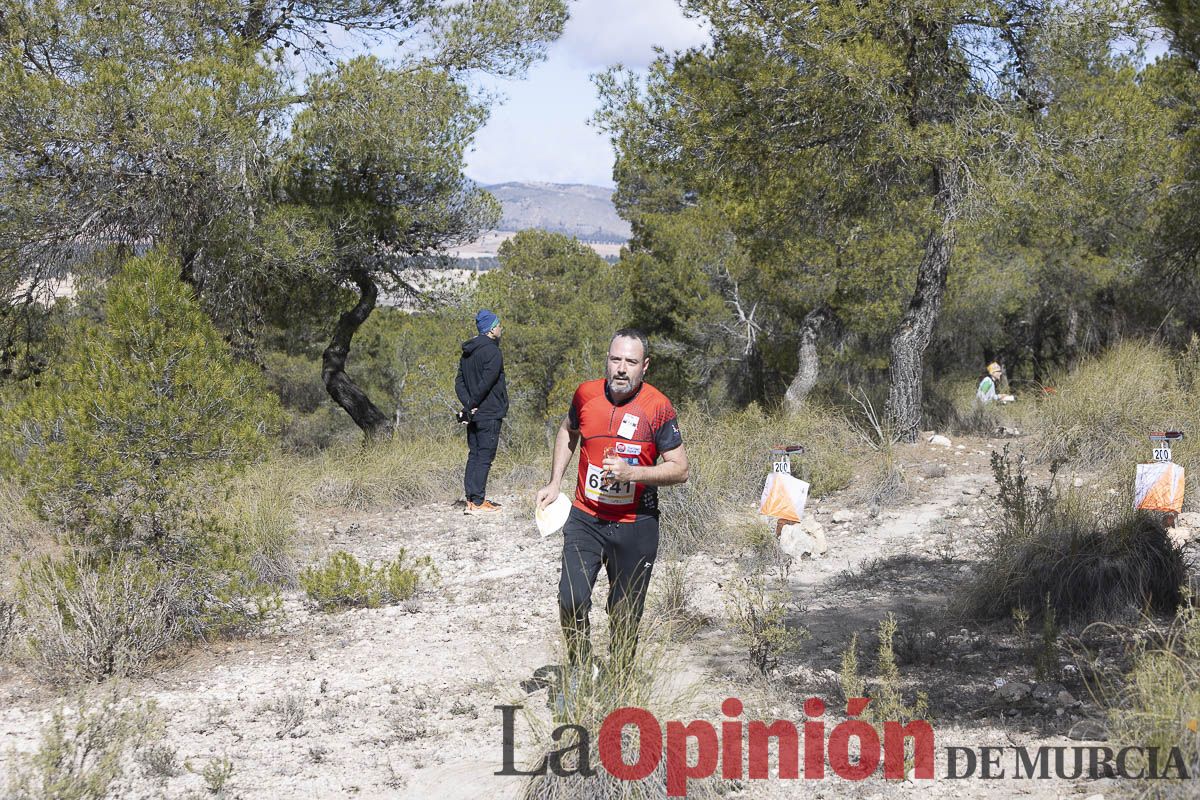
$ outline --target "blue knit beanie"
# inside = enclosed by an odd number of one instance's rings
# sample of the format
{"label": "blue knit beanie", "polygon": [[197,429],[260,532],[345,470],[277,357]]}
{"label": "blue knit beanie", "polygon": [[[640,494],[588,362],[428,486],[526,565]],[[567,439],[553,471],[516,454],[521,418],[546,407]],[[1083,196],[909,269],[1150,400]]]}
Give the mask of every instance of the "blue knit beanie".
{"label": "blue knit beanie", "polygon": [[479,334],[486,334],[492,330],[499,322],[498,316],[490,310],[482,309],[477,314],[475,319],[477,328]]}

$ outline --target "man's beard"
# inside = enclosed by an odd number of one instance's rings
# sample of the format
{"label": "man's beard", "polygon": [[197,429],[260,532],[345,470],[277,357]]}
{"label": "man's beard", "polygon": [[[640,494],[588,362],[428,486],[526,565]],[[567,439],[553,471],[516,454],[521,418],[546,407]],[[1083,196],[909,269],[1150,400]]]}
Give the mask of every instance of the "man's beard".
{"label": "man's beard", "polygon": [[617,377],[611,377],[607,379],[607,386],[610,394],[616,394],[620,393],[631,394],[635,393],[641,384],[641,380],[635,381],[627,376],[624,383],[620,385],[616,385]]}

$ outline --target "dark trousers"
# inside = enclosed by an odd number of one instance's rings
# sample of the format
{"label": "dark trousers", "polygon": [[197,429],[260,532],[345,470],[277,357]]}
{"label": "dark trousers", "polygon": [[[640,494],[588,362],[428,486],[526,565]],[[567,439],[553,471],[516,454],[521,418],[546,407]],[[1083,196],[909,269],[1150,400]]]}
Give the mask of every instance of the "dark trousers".
{"label": "dark trousers", "polygon": [[484,501],[488,475],[497,451],[502,419],[473,421],[467,425],[467,436],[469,452],[466,464],[464,479],[464,487],[466,498],[471,502],[477,505]]}
{"label": "dark trousers", "polygon": [[564,542],[559,591],[560,615],[571,665],[587,661],[591,657],[590,626],[591,596],[601,565],[605,567],[609,582],[608,609],[611,633],[610,662],[613,669],[621,673],[631,664],[636,650],[640,622],[659,541],[658,518],[640,515],[634,523],[617,523],[600,520],[573,507],[564,529]]}

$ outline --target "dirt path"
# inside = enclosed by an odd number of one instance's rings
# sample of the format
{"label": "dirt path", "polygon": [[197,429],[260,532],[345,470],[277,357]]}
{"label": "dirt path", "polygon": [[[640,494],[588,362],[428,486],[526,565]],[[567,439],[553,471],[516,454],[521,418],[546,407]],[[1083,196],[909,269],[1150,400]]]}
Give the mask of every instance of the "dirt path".
{"label": "dirt path", "polygon": [[[212,759],[231,759],[230,796],[245,798],[515,798],[521,779],[493,776],[501,760],[499,704],[546,705],[546,690],[527,695],[519,686],[537,667],[555,662],[559,538],[540,539],[520,498],[511,501],[497,518],[466,517],[444,504],[388,513],[321,515],[301,522],[330,551],[343,548],[366,560],[392,557],[403,547],[415,555],[432,555],[442,576],[440,586],[401,606],[328,614],[307,610],[298,595],[289,596],[283,626],[267,636],[200,649],[154,679],[127,683],[128,694],[156,700],[168,720],[167,743],[197,772]],[[902,623],[898,651],[908,686],[928,691],[942,774],[944,746],[1073,745],[1097,709],[1053,693],[1047,702],[1027,696],[1008,703],[996,690],[997,681],[1032,683],[1032,671],[1017,644],[986,632],[952,626],[944,612],[950,591],[971,576],[972,560],[991,514],[989,458],[993,443],[971,439],[948,449],[921,444],[900,448],[912,491],[908,501],[872,519],[848,497],[833,496],[809,507],[828,532],[829,554],[792,565],[788,588],[803,609],[794,618],[811,632],[769,683],[754,678],[725,618],[725,584],[737,558],[692,558],[684,565],[697,611],[709,619],[685,643],[672,647],[676,682],[693,688],[695,716],[719,720],[721,698],[741,696],[751,709],[800,722],[803,699],[816,694],[836,703],[838,663],[852,633],[857,631],[868,654],[877,622],[890,611]],[[1082,797],[1106,790],[1103,785],[1064,781],[967,780],[912,784],[832,779],[815,784],[802,781],[748,782],[727,797],[879,797],[900,794],[939,797]],[[10,670],[0,673],[0,772],[13,749],[28,752],[55,699]],[[131,797],[177,797],[205,790],[202,776],[186,771],[171,777],[137,777]],[[1082,685],[1065,681],[1061,688],[1082,701],[1087,697]],[[601,595],[592,621],[603,623]]]}

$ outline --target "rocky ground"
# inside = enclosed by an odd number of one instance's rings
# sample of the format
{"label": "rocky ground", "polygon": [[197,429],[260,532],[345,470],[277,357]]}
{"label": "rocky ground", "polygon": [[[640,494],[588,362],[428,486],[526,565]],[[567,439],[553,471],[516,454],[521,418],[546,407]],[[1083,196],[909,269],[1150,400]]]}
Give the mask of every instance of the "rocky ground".
{"label": "rocky ground", "polygon": [[[560,540],[538,537],[528,498],[513,497],[496,517],[467,517],[448,504],[364,514],[334,513],[302,519],[303,530],[320,543],[313,557],[344,548],[362,559],[390,559],[402,548],[435,560],[442,580],[402,606],[334,613],[311,611],[298,593],[288,596],[284,621],[268,635],[194,650],[153,678],[126,683],[126,694],[155,701],[167,721],[166,747],[176,755],[132,769],[129,797],[208,796],[204,766],[229,764],[224,796],[246,798],[517,798],[523,779],[494,775],[502,761],[500,704],[520,704],[529,710],[518,719],[522,764],[531,756],[531,720],[547,721],[547,690],[527,683],[537,668],[558,662],[556,594]],[[946,447],[923,443],[898,448],[909,489],[907,498],[874,514],[852,489],[808,506],[827,543],[828,552],[783,563],[792,623],[809,632],[765,679],[749,666],[744,645],[729,623],[727,601],[734,576],[769,564],[733,541],[723,557],[693,556],[677,566],[689,587],[688,614],[696,623],[687,636],[667,642],[658,677],[684,702],[686,718],[721,719],[720,702],[731,695],[745,700],[747,718],[803,720],[803,699],[818,695],[830,702],[829,727],[841,720],[838,669],[851,635],[859,632],[864,671],[869,672],[878,621],[890,612],[898,619],[896,648],[907,697],[926,691],[939,754],[938,775],[944,775],[944,747],[1072,746],[1104,738],[1103,713],[1088,691],[1084,671],[1121,662],[1123,643],[1098,636],[1077,640],[1073,655],[1064,647],[1056,680],[1036,681],[1028,649],[1007,624],[987,629],[956,623],[946,610],[956,587],[972,578],[979,546],[995,516],[989,457],[1000,441],[963,440]],[[1112,782],[983,779],[855,783],[832,777],[822,781],[745,781],[720,787],[730,797],[1085,797],[1118,791]],[[0,669],[0,772],[18,752],[32,750],[50,708],[60,701],[11,666]],[[652,609],[661,603],[668,565],[659,563]],[[592,619],[603,636],[602,588]]]}

